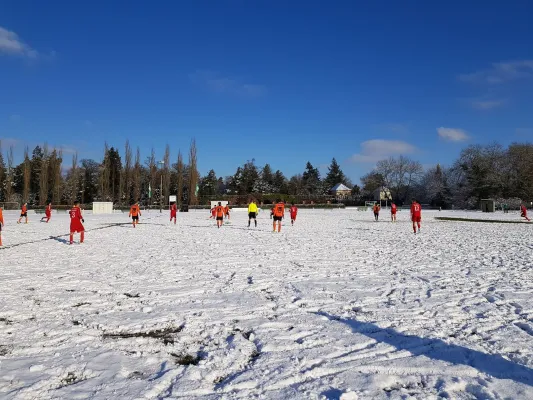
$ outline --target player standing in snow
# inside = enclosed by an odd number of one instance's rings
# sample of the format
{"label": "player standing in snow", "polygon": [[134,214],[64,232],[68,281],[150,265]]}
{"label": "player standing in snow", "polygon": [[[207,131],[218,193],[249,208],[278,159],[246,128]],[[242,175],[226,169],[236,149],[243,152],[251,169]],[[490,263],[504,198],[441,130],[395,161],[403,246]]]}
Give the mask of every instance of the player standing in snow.
{"label": "player standing in snow", "polygon": [[0,246],[2,246],[2,230],[4,223],[3,215],[3,211],[1,207],[0,208]]}
{"label": "player standing in snow", "polygon": [[132,218],[132,223],[134,228],[135,228],[139,221],[139,217],[142,215],[140,209],[138,202],[136,202],[131,206],[129,216],[130,217]]}
{"label": "player standing in snow", "polygon": [[46,208],[45,211],[45,217],[41,218],[41,222],[46,219],[44,222],[48,223],[51,218],[52,206],[52,205],[53,204],[49,203]]}
{"label": "player standing in snow", "polygon": [[248,227],[250,227],[251,221],[253,218],[254,222],[256,228],[257,226],[257,217],[258,209],[257,205],[254,200],[251,200],[251,201],[248,207],[248,215],[249,219],[248,223]]}
{"label": "player standing in snow", "polygon": [[373,207],[373,211],[375,220],[377,222],[379,218],[380,207],[378,203],[375,203]]}
{"label": "player standing in snow", "polygon": [[224,208],[224,212],[225,218],[230,219],[230,213],[229,202]]}
{"label": "player standing in snow", "polygon": [[21,212],[20,217],[17,223],[18,224],[20,224],[22,220],[22,218],[25,218],[25,223],[28,224],[27,206],[27,203],[24,203],[21,209]]}
{"label": "player standing in snow", "polygon": [[278,222],[278,227],[277,232],[280,232],[281,230],[282,221],[284,217],[285,213],[285,204],[280,200],[278,200],[276,205],[274,206],[273,213],[273,232],[277,231],[276,230],[276,225]]}
{"label": "player standing in snow", "polygon": [[396,222],[397,207],[395,203],[391,203],[391,220],[392,222]]}
{"label": "player standing in snow", "polygon": [[79,202],[77,200],[69,213],[71,219],[70,226],[70,244],[73,245],[73,239],[74,233],[80,233],[80,244],[84,242],[84,232],[85,230],[83,225],[84,221],[81,210],[79,206]]}
{"label": "player standing in snow", "polygon": [[177,214],[177,204],[174,202],[171,207],[170,214],[170,221],[171,223],[173,219],[174,220],[174,224],[176,224]]}
{"label": "player standing in snow", "polygon": [[421,223],[421,205],[414,199],[412,200],[411,211],[411,218],[413,225],[413,230],[415,234],[417,233],[417,229],[416,229],[418,226],[418,233],[420,233]]}
{"label": "player standing in snow", "polygon": [[211,211],[211,215],[209,219],[213,219],[211,218],[215,219],[216,217],[216,206],[215,206],[209,211]]}
{"label": "player standing in snow", "polygon": [[525,205],[523,204],[521,204],[521,217],[525,218],[527,221],[531,221],[530,220],[527,215],[527,209]]}
{"label": "player standing in snow", "polygon": [[298,211],[298,208],[294,205],[296,204],[292,203],[289,212],[290,210],[291,225],[294,225],[294,223],[296,220],[297,215]]}
{"label": "player standing in snow", "polygon": [[220,228],[222,226],[224,218],[225,210],[220,201],[218,204],[219,205],[215,207],[215,211],[217,226],[217,228]]}

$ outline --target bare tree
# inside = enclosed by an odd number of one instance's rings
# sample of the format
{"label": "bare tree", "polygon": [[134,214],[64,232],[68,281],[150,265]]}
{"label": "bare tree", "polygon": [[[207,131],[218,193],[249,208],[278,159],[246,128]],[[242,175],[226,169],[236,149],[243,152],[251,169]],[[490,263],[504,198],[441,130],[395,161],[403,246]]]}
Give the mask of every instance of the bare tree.
{"label": "bare tree", "polygon": [[41,171],[39,179],[39,196],[40,204],[43,205],[47,203],[48,199],[48,177],[49,151],[47,143],[45,142],[43,152],[43,157],[41,161]]}
{"label": "bare tree", "polygon": [[68,185],[69,187],[69,196],[70,204],[74,204],[78,197],[79,181],[78,177],[79,173],[78,168],[78,155],[79,154],[75,153],[72,158],[72,163]]}
{"label": "bare tree", "polygon": [[54,204],[60,204],[62,196],[62,166],[63,152],[61,148],[57,153],[56,159],[54,165],[54,173],[53,200]]}
{"label": "bare tree", "polygon": [[0,139],[0,200],[4,200],[5,189],[6,179],[5,167],[4,160],[2,152],[2,143]]}
{"label": "bare tree", "polygon": [[197,151],[195,139],[194,138],[191,142],[189,153],[189,184],[188,189],[189,201],[189,205],[193,205],[197,204],[197,185],[199,178],[199,174],[197,168]]}
{"label": "bare tree", "polygon": [[163,195],[164,201],[167,201],[169,197],[170,183],[170,177],[171,179],[170,170],[170,148],[168,144],[167,143],[165,150],[165,152],[163,160],[164,164],[163,165],[164,167],[162,172],[163,174]]}
{"label": "bare tree", "polygon": [[141,169],[140,150],[138,146],[137,148],[133,173],[133,191],[132,189],[133,195],[133,201],[139,201],[141,196]]}
{"label": "bare tree", "polygon": [[401,203],[405,201],[415,183],[420,179],[423,173],[423,169],[420,163],[402,155],[397,158],[391,157],[389,159],[378,161],[375,171],[383,178],[383,184],[390,190],[394,200]]}
{"label": "bare tree", "polygon": [[[147,166],[149,171],[149,184],[152,191],[152,192],[158,187],[157,180],[157,165],[155,153],[154,149],[152,147],[150,155],[146,163]],[[151,198],[149,203],[153,204],[153,202]],[[153,197],[153,192],[152,194],[152,199]]]}
{"label": "bare tree", "polygon": [[13,201],[13,187],[14,165],[14,155],[13,146],[10,146],[7,157],[8,161],[7,179],[6,186],[6,201],[10,202]]}
{"label": "bare tree", "polygon": [[127,139],[125,146],[125,159],[123,179],[124,183],[123,184],[125,198],[126,202],[131,203],[132,199],[132,152],[131,147]]}
{"label": "bare tree", "polygon": [[23,190],[22,199],[23,203],[28,202],[29,198],[31,181],[31,163],[29,155],[29,150],[27,145],[24,150],[23,174]]}
{"label": "bare tree", "polygon": [[181,151],[178,151],[178,156],[176,169],[177,171],[177,193],[178,203],[181,204],[183,197],[184,175],[184,166],[183,157]]}

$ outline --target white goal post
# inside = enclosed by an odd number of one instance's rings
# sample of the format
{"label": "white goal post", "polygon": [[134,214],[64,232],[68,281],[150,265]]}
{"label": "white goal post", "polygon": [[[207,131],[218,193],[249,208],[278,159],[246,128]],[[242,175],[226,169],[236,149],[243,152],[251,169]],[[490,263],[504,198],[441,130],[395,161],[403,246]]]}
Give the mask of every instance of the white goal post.
{"label": "white goal post", "polygon": [[93,202],[93,209],[92,207],[93,214],[113,214],[113,203],[111,202]]}

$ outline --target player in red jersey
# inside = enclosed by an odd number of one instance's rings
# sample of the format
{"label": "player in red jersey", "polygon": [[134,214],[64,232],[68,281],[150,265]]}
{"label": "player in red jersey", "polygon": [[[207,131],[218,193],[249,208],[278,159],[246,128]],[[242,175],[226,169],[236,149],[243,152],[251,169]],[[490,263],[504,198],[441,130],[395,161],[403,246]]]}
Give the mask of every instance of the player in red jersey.
{"label": "player in red jersey", "polygon": [[73,239],[74,233],[80,233],[80,243],[84,243],[84,232],[85,230],[83,225],[84,221],[81,210],[79,206],[79,202],[76,201],[73,206],[69,213],[71,218],[70,227],[70,244],[73,244]]}
{"label": "player in red jersey", "polygon": [[25,218],[25,223],[28,224],[27,206],[27,203],[24,203],[21,209],[21,212],[20,217],[17,223],[18,224],[20,224],[22,220],[22,218]]}
{"label": "player in red jersey", "polygon": [[48,223],[51,218],[52,209],[52,205],[53,204],[49,203],[46,208],[45,211],[45,217],[41,218],[41,223],[43,220],[47,220],[45,221],[44,222]]}
{"label": "player in red jersey", "polygon": [[220,201],[218,204],[219,205],[215,207],[215,211],[217,226],[219,228],[222,226],[224,218],[225,212],[225,210],[224,205],[223,207]]}
{"label": "player in red jersey", "polygon": [[521,206],[521,217],[525,218],[527,221],[531,221],[530,220],[527,215],[527,209],[525,205],[523,203]]}
{"label": "player in red jersey", "polygon": [[209,211],[211,211],[211,215],[209,219],[216,219],[216,206],[215,206]]}
{"label": "player in red jersey", "polygon": [[297,215],[298,211],[298,208],[294,205],[296,204],[292,203],[289,212],[290,210],[291,225],[294,225],[294,223],[296,220]]}
{"label": "player in red jersey", "polygon": [[225,218],[230,219],[230,208],[228,203],[224,208],[224,212]]}
{"label": "player in red jersey", "polygon": [[381,209],[380,205],[377,203],[375,203],[373,207],[373,211],[375,220],[377,222],[379,218],[379,213]]}
{"label": "player in red jersey", "polygon": [[176,224],[177,214],[177,204],[175,203],[173,203],[171,207],[170,214],[170,221],[171,223],[173,219],[174,220],[174,224]]}
{"label": "player in red jersey", "polygon": [[391,218],[392,222],[396,222],[397,207],[395,203],[391,203]]}
{"label": "player in red jersey", "polygon": [[3,215],[3,211],[1,207],[0,208],[0,246],[2,246],[2,230],[4,223]]}
{"label": "player in red jersey", "polygon": [[411,218],[413,225],[413,230],[415,234],[417,233],[417,229],[416,229],[418,226],[418,233],[420,233],[421,223],[421,205],[414,199],[412,200],[411,211]]}
{"label": "player in red jersey", "polygon": [[276,230],[276,224],[278,224],[277,230],[279,233],[281,230],[282,220],[284,219],[285,211],[285,204],[280,200],[278,200],[277,204],[274,206],[273,211],[273,232],[275,232]]}
{"label": "player in red jersey", "polygon": [[132,222],[134,229],[136,226],[139,222],[139,217],[142,215],[141,212],[138,202],[136,202],[131,206],[129,216],[130,217],[132,218]]}

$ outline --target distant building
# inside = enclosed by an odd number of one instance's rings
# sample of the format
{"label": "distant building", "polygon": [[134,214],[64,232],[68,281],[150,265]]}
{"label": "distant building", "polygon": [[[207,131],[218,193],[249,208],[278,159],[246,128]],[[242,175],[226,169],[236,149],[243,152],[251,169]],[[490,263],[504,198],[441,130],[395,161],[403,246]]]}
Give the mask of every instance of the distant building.
{"label": "distant building", "polygon": [[331,190],[330,188],[330,193],[337,199],[345,199],[351,196],[351,189],[341,183],[337,183]]}

